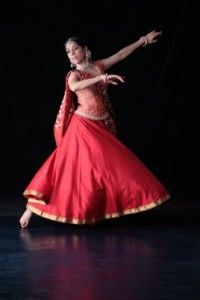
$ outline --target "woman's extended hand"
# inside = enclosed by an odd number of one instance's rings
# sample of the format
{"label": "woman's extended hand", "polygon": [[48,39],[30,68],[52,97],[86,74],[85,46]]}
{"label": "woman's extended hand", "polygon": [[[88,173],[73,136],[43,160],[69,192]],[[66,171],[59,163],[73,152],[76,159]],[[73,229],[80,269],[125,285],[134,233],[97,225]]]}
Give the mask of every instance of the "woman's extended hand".
{"label": "woman's extended hand", "polygon": [[121,82],[124,83],[125,81],[124,82],[124,77],[119,75],[111,74],[102,74],[101,77],[102,75],[102,79],[104,83],[109,84],[118,85],[120,81]]}
{"label": "woman's extended hand", "polygon": [[145,36],[147,39],[147,43],[149,44],[156,43],[157,41],[157,37],[161,35],[162,33],[162,31],[156,31],[154,30],[150,32]]}
{"label": "woman's extended hand", "polygon": [[162,34],[162,31],[154,31],[156,30],[149,32],[147,35],[143,36],[138,40],[141,41],[142,41],[143,45],[142,45],[143,47],[149,44],[156,43],[158,41],[157,37]]}

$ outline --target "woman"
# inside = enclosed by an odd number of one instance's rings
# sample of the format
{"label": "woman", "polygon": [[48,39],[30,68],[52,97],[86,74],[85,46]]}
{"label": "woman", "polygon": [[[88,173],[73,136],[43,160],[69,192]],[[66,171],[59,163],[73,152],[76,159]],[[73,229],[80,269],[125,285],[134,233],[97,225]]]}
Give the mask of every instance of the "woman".
{"label": "woman", "polygon": [[28,199],[27,208],[20,220],[21,227],[24,228],[28,226],[33,212],[46,218],[61,222],[78,224],[95,223],[100,220],[143,211],[155,207],[168,199],[169,195],[163,186],[133,153],[117,139],[115,135],[116,131],[113,110],[107,94],[107,86],[111,84],[116,85],[124,82],[124,78],[118,75],[105,73],[108,69],[128,56],[140,47],[155,43],[161,32],[152,31],[108,58],[96,61],[92,61],[86,44],[76,37],[68,39],[65,43],[65,49],[71,64],[75,69],[68,73],[66,79],[66,91],[55,124],[54,131],[57,147],[38,171],[24,192],[24,196]]}

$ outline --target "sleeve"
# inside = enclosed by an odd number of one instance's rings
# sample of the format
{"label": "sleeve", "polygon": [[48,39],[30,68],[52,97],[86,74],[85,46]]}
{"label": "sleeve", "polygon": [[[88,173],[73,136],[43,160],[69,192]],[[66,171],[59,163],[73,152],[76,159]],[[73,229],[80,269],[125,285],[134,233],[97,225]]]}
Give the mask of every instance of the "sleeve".
{"label": "sleeve", "polygon": [[70,77],[74,78],[79,81],[82,79],[81,73],[77,70],[72,70],[74,71],[71,71],[68,73],[66,78],[67,78],[66,84],[67,84]]}

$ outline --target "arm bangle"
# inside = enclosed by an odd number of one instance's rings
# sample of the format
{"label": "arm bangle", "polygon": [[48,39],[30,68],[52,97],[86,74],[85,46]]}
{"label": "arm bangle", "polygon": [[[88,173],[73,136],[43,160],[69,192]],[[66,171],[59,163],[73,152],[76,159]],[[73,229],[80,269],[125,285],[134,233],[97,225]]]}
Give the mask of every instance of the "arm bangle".
{"label": "arm bangle", "polygon": [[148,43],[148,38],[145,36],[142,37],[144,41],[144,44],[141,46],[145,47]]}
{"label": "arm bangle", "polygon": [[144,40],[145,38],[145,44],[142,46],[146,46],[148,43],[148,39],[145,35]]}
{"label": "arm bangle", "polygon": [[106,83],[107,78],[108,74],[107,72],[105,75],[104,81],[103,79],[104,83]]}

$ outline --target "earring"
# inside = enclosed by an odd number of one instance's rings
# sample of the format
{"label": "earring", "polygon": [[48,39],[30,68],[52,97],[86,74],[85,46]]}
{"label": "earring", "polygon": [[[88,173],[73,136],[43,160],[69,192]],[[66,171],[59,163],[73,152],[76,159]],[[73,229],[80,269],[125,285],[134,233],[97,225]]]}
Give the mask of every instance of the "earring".
{"label": "earring", "polygon": [[70,63],[71,68],[75,68],[76,66],[76,65],[71,63],[71,65]]}
{"label": "earring", "polygon": [[88,65],[89,65],[91,58],[91,51],[87,49],[86,52],[86,60]]}

